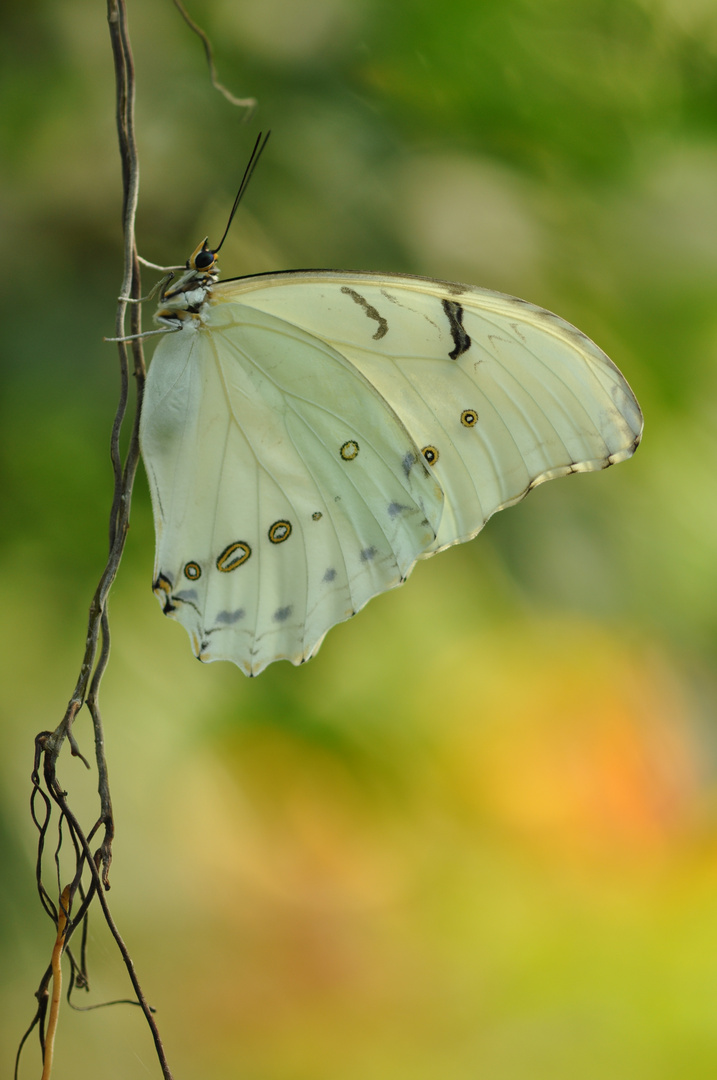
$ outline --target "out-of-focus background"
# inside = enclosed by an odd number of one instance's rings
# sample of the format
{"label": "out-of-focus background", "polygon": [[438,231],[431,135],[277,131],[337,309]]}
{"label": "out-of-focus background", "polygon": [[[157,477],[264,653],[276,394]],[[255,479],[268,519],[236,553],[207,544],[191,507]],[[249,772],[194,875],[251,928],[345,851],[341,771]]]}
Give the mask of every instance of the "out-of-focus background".
{"label": "out-of-focus background", "polygon": [[[137,235],[145,258],[180,263],[203,236],[219,237],[257,130],[271,127],[273,135],[223,252],[223,276],[308,266],[430,274],[511,292],[558,312],[594,338],[623,369],[646,413],[645,443],[631,463],[547,485],[492,521],[479,539],[419,566],[406,587],[374,600],[358,618],[335,629],[306,668],[277,664],[251,682],[230,664],[197,665],[183,630],[163,618],[150,590],[154,541],[145,476],[138,480],[127,552],[110,603],[114,643],[102,699],[118,829],[110,899],[159,1020],[176,1077],[186,1080],[474,1080],[657,1080],[713,1078],[717,1069],[717,680],[717,7],[707,0],[203,0],[187,3],[214,42],[220,80],[260,104],[249,124],[210,87],[201,46],[168,0],[130,0],[142,183]],[[34,734],[59,722],[79,670],[89,600],[104,562],[111,479],[107,448],[117,389],[114,314],[121,279],[120,190],[110,49],[102,0],[30,0],[6,7],[0,36],[2,445],[0,856],[0,1029],[6,1075],[54,937],[34,892],[35,833],[27,813]],[[116,1080],[159,1075],[142,1017],[127,1006],[61,1017],[54,1080]],[[130,993],[117,953],[96,916],[89,940],[92,1002]],[[67,756],[60,776],[76,805],[90,815],[95,779]],[[81,717],[75,734],[91,757],[89,718]]]}

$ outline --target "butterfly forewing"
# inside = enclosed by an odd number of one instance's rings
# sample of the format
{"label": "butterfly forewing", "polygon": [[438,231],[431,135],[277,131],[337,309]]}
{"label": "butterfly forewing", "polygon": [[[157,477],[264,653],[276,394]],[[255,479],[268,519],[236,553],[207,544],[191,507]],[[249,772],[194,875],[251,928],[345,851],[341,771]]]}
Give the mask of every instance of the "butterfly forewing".
{"label": "butterfly forewing", "polygon": [[530,489],[545,480],[576,471],[595,471],[633,454],[643,426],[639,408],[621,373],[593,342],[561,318],[523,301],[485,290],[424,279],[342,273],[298,272],[223,283],[214,291],[217,304],[240,295],[243,302],[308,327],[352,361],[396,411],[420,448],[429,448],[430,463],[447,499],[439,533],[427,554],[475,536],[492,514],[522,498]]}

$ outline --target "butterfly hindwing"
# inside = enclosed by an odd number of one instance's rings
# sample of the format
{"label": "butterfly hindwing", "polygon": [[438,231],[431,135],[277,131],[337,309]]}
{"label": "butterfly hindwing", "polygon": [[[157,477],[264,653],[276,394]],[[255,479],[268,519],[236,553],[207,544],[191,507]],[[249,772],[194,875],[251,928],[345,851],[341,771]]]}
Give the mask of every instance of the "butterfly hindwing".
{"label": "butterfly hindwing", "polygon": [[327,630],[362,607],[371,597],[400,583],[435,536],[442,514],[443,494],[401,421],[360,372],[328,344],[267,314],[234,303],[213,308],[205,328],[170,333],[158,346],[148,378],[142,422],[142,442],[157,520],[156,590],[166,612],[186,625],[200,660],[232,659],[251,675],[279,657],[298,662],[314,653]]}

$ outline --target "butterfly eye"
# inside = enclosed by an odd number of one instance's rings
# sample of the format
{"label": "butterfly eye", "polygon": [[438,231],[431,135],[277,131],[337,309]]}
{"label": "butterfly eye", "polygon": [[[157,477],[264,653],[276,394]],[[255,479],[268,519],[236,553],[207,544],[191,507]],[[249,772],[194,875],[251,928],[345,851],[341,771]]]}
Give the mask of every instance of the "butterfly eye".
{"label": "butterfly eye", "polygon": [[432,466],[438,461],[439,453],[437,449],[433,446],[426,446],[421,451],[427,463]]}
{"label": "butterfly eye", "polygon": [[201,576],[201,567],[195,562],[188,562],[184,568],[184,575],[190,580],[198,580]]}
{"label": "butterfly eye", "polygon": [[292,529],[290,522],[281,519],[273,524],[268,531],[268,536],[271,542],[275,544],[283,542],[290,536]]}
{"label": "butterfly eye", "polygon": [[196,270],[205,271],[215,266],[216,252],[212,251],[208,246],[208,239],[205,238],[202,242],[195,250],[187,261],[186,266],[187,270]]}
{"label": "butterfly eye", "polygon": [[342,445],[340,449],[340,454],[343,460],[352,460],[356,458],[359,452],[359,446],[357,442],[353,440],[349,440]]}
{"label": "butterfly eye", "polygon": [[471,409],[463,411],[461,415],[461,423],[467,427],[474,427],[478,420],[478,415],[476,411]]}
{"label": "butterfly eye", "polygon": [[214,263],[215,257],[214,253],[210,250],[203,250],[199,252],[199,253],[194,260],[195,269],[206,269]]}

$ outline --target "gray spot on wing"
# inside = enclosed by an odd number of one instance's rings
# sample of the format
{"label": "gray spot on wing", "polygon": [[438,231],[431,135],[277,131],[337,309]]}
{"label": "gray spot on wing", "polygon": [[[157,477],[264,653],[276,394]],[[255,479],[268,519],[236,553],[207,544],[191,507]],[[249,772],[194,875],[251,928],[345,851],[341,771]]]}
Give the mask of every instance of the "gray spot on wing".
{"label": "gray spot on wing", "polygon": [[405,475],[408,479],[412,468],[416,461],[416,456],[414,452],[410,451],[404,455],[402,462],[402,467]]}
{"label": "gray spot on wing", "polygon": [[283,622],[287,620],[290,616],[293,610],[291,606],[286,606],[278,609],[274,612],[273,617],[274,621]]}
{"label": "gray spot on wing", "polygon": [[394,518],[411,508],[396,502],[391,502],[387,509],[390,518]]}
{"label": "gray spot on wing", "polygon": [[331,567],[326,570],[322,580],[326,583],[331,583],[336,577],[337,573],[334,568]]}
{"label": "gray spot on wing", "polygon": [[441,304],[448,319],[454,347],[449,353],[450,358],[456,360],[471,347],[471,339],[462,325],[463,311],[463,306],[455,301],[443,299]]}
{"label": "gray spot on wing", "polygon": [[388,332],[388,323],[385,317],[381,316],[375,307],[369,304],[368,301],[355,290],[347,286],[342,286],[341,292],[351,297],[353,301],[363,308],[368,317],[377,321],[378,327],[372,336],[374,340],[379,340]]}
{"label": "gray spot on wing", "polygon": [[231,612],[224,610],[218,613],[215,622],[229,625],[233,624],[245,617],[245,610],[241,608]]}
{"label": "gray spot on wing", "polygon": [[172,599],[190,603],[198,600],[198,594],[196,590],[192,589],[174,593]]}
{"label": "gray spot on wing", "polygon": [[362,549],[360,556],[362,561],[367,562],[372,561],[375,557],[377,553],[376,547],[373,546]]}

